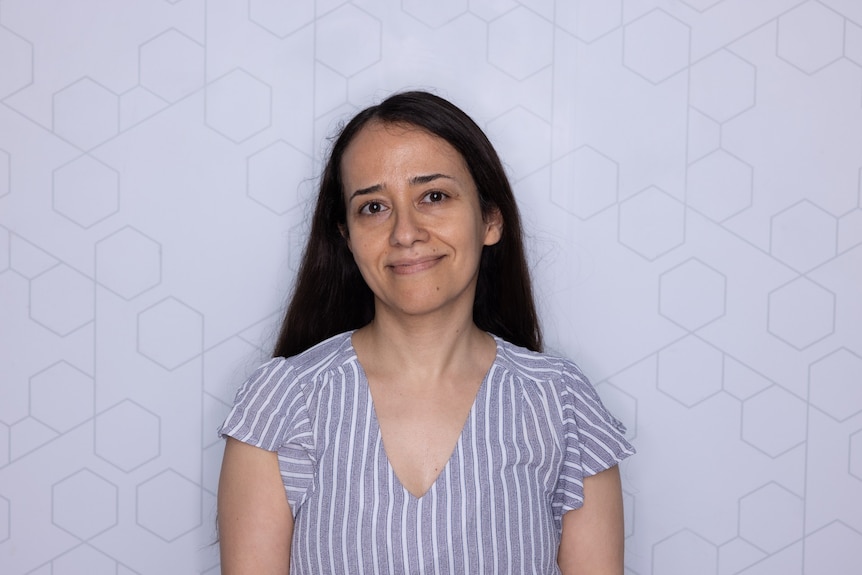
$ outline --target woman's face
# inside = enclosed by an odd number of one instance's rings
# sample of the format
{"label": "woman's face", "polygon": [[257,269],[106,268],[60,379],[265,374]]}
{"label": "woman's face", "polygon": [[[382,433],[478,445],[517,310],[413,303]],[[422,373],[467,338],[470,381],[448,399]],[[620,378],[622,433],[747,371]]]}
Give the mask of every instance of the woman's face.
{"label": "woman's face", "polygon": [[463,157],[446,141],[414,126],[372,122],[363,128],[346,148],[341,164],[341,174],[347,211],[345,237],[361,273],[375,297],[376,314],[389,313],[414,316],[432,313],[471,313],[482,248],[500,241],[502,227],[501,217],[496,210],[483,219],[476,187]]}

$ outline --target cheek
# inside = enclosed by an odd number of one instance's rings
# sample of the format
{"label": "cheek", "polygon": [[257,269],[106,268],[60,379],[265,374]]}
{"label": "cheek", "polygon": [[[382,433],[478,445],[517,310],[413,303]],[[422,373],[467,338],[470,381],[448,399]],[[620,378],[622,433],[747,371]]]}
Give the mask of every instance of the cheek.
{"label": "cheek", "polygon": [[373,250],[371,250],[368,241],[358,240],[354,239],[348,240],[348,246],[354,258],[358,265],[362,265],[362,263],[371,259],[373,255]]}

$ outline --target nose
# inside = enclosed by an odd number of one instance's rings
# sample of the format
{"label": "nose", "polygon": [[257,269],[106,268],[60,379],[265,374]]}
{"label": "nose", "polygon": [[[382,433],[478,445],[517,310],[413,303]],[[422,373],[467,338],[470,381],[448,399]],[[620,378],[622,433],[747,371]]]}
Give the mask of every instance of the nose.
{"label": "nose", "polygon": [[405,206],[395,210],[390,220],[392,223],[390,238],[390,244],[394,246],[410,247],[417,241],[424,241],[427,237],[427,232],[422,224],[421,217],[411,206]]}

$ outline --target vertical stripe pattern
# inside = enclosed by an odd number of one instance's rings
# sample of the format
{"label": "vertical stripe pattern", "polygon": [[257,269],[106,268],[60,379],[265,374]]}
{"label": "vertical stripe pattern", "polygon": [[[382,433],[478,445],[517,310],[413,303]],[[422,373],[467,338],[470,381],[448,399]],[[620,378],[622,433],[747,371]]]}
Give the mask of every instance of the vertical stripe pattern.
{"label": "vertical stripe pattern", "polygon": [[635,452],[623,436],[624,427],[607,412],[590,383],[572,362],[528,351],[497,338],[497,356],[479,390],[452,455],[431,488],[419,499],[402,486],[386,457],[367,382],[352,345],[350,332],[332,338],[293,358],[275,358],[262,366],[239,388],[234,405],[219,433],[277,453],[286,494],[295,518],[291,574],[459,574],[558,573],[556,559],[563,514],[583,504],[583,478],[609,468]]}

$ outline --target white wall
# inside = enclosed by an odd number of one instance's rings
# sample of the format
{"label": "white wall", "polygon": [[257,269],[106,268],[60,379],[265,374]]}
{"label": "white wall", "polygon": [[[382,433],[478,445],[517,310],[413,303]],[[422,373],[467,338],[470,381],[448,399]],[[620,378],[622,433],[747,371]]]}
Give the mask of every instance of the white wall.
{"label": "white wall", "polygon": [[268,353],[301,248],[320,158],[338,121],[396,89],[427,86],[459,103],[487,129],[507,163],[525,216],[549,348],[574,357],[597,384],[606,402],[627,425],[640,453],[623,467],[627,520],[627,575],[858,573],[862,560],[862,38],[862,4],[854,0],[444,0],[290,0],[0,0],[0,572],[11,575],[218,573],[214,536],[214,496],[222,446],[214,433],[240,380]]}

